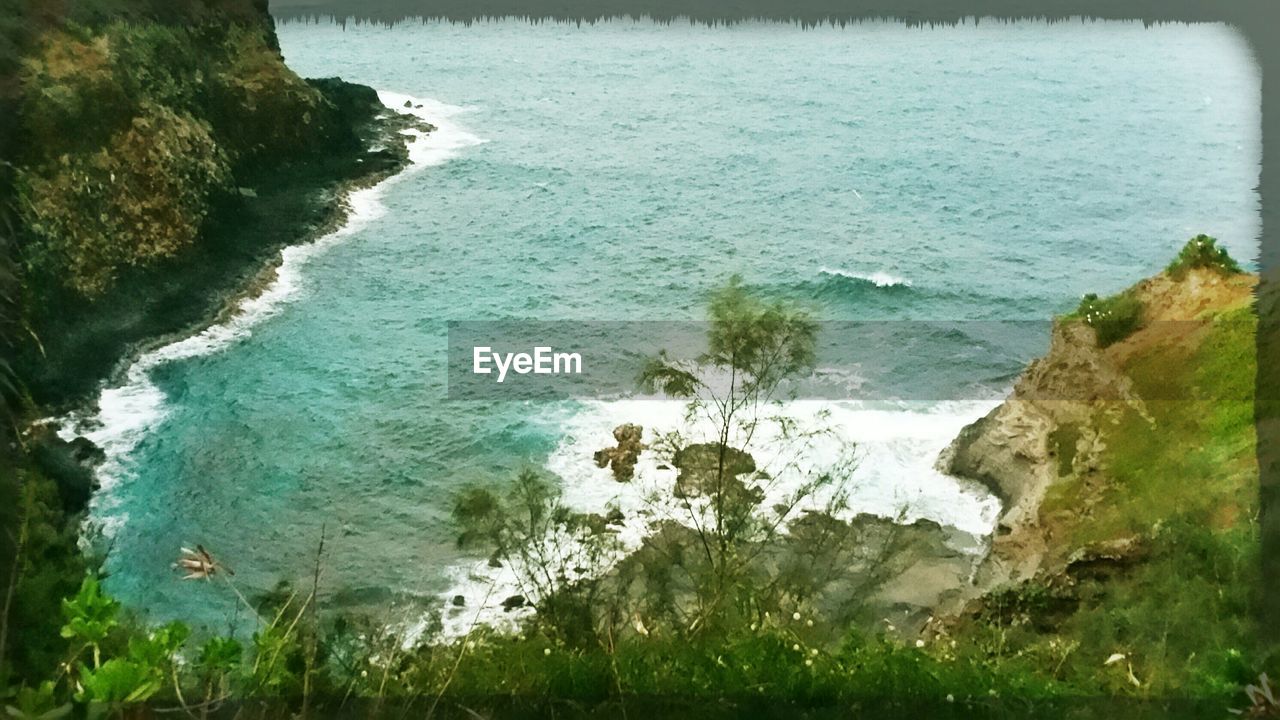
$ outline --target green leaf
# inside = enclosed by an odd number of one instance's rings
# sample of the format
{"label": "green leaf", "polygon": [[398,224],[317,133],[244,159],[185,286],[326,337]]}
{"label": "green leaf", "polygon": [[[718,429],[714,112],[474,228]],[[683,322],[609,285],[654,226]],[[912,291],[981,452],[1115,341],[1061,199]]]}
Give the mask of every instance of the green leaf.
{"label": "green leaf", "polygon": [[80,681],[83,689],[76,698],[83,701],[97,701],[111,703],[131,703],[142,702],[152,697],[163,687],[164,676],[158,668],[147,666],[126,658],[115,658],[104,663],[96,670],[91,670],[82,664],[80,668]]}
{"label": "green leaf", "polygon": [[116,624],[115,619],[120,607],[118,602],[102,592],[99,582],[95,577],[90,576],[85,578],[75,597],[63,600],[62,605],[63,614],[67,622],[60,630],[60,636],[70,639],[75,638],[94,645],[101,642]]}

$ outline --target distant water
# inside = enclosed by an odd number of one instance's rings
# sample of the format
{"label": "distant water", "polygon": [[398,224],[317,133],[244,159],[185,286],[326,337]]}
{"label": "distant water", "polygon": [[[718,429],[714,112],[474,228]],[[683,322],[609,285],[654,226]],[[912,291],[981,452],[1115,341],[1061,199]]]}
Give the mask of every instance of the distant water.
{"label": "distant water", "polygon": [[[330,604],[354,607],[438,605],[455,591],[479,600],[486,590],[471,557],[454,549],[450,496],[468,482],[499,483],[526,465],[559,475],[573,505],[598,510],[620,490],[630,515],[637,500],[590,462],[620,421],[665,428],[678,422],[678,407],[645,401],[465,402],[444,400],[445,321],[486,319],[673,320],[701,318],[707,292],[737,272],[760,294],[796,300],[828,319],[1041,320],[1072,307],[1083,292],[1113,292],[1158,269],[1195,232],[1216,234],[1238,258],[1254,258],[1258,231],[1259,78],[1244,42],[1225,27],[1076,23],[911,29],[889,23],[809,30],[771,24],[712,29],[624,22],[582,27],[510,22],[464,26],[408,24],[390,27],[285,24],[278,28],[286,60],[304,76],[334,76],[411,96],[440,131],[415,145],[418,171],[355,197],[356,223],[317,246],[290,252],[282,281],[242,319],[144,359],[126,387],[104,394],[103,426],[90,435],[114,449],[91,518],[111,536],[109,588],[152,618],[186,617],[221,627],[235,611],[235,601],[215,585],[178,582],[170,566],[180,546],[202,542],[232,567],[248,591],[308,575],[322,523],[328,532],[325,584]],[[911,388],[963,386],[966,400],[825,403],[846,439],[858,443],[854,510],[928,518],[979,535],[989,530],[997,507],[989,495],[934,472],[933,457],[961,427],[991,408],[1019,366],[1046,347],[1046,327],[1009,338],[962,338],[987,352],[963,354],[939,339],[897,349],[893,373],[853,372],[830,382],[876,383],[882,397],[920,397]]]}

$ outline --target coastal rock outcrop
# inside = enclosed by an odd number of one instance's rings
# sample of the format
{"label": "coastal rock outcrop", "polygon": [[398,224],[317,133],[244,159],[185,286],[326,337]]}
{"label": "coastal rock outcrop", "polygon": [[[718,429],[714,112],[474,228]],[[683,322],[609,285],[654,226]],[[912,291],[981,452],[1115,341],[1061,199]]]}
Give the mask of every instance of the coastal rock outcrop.
{"label": "coastal rock outcrop", "polygon": [[1125,370],[1132,357],[1170,343],[1195,343],[1205,312],[1249,302],[1253,280],[1244,275],[1226,276],[1208,269],[1197,269],[1177,280],[1163,273],[1143,281],[1126,291],[1142,305],[1141,322],[1131,336],[1101,348],[1093,328],[1081,319],[1070,317],[1054,321],[1048,354],[1030,363],[1006,400],[987,415],[966,427],[940,455],[936,466],[942,472],[981,483],[1000,499],[1003,506],[988,560],[978,574],[977,585],[988,587],[1033,576],[1051,554],[1060,565],[1073,549],[1052,547],[1053,540],[1041,525],[1040,507],[1050,486],[1066,477],[1101,482],[1106,470],[1101,460],[1107,447],[1107,433],[1123,413],[1133,412],[1150,423],[1155,423]]}
{"label": "coastal rock outcrop", "polygon": [[940,457],[938,467],[945,472],[980,482],[1001,500],[1004,507],[1000,522],[1007,527],[1035,519],[1036,510],[1046,488],[1058,475],[1093,470],[1098,438],[1093,420],[1097,412],[1112,412],[1122,407],[1141,408],[1142,402],[1132,390],[1131,382],[1096,345],[1091,328],[1079,322],[1061,321],[1054,323],[1048,354],[1032,362],[1017,382],[1010,397],[990,413],[965,428]]}
{"label": "coastal rock outcrop", "polygon": [[[674,495],[679,498],[697,497],[713,490],[718,477],[731,484],[723,489],[729,491],[746,489],[738,477],[756,471],[756,463],[749,453],[730,447],[725,447],[722,459],[719,445],[714,443],[699,443],[686,446],[677,450],[672,459],[672,463],[679,471],[676,480]],[[724,472],[720,472],[723,463]]]}
{"label": "coastal rock outcrop", "polygon": [[643,426],[627,423],[613,429],[613,436],[617,442],[616,447],[601,449],[595,453],[594,460],[599,468],[611,467],[615,480],[622,482],[627,482],[633,479],[635,467],[639,454],[645,447],[642,442]]}
{"label": "coastal rock outcrop", "polygon": [[32,427],[26,440],[36,467],[47,477],[54,481],[63,509],[68,513],[74,514],[84,510],[97,486],[94,469],[104,458],[103,451],[85,438],[77,438],[69,442],[59,437],[50,425]]}

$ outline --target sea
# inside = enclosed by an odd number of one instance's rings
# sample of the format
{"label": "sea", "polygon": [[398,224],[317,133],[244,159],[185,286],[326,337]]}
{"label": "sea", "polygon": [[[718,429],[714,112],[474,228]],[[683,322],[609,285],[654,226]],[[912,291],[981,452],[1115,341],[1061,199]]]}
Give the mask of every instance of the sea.
{"label": "sea", "polygon": [[285,581],[308,588],[319,556],[324,606],[373,615],[416,632],[460,633],[477,623],[512,624],[499,604],[519,587],[507,568],[490,568],[483,549],[459,547],[452,503],[466,487],[501,490],[527,468],[559,487],[564,505],[585,512],[623,511],[622,543],[633,547],[660,518],[680,518],[661,453],[646,450],[633,483],[620,483],[592,460],[620,423],[640,424],[648,443],[662,433],[706,434],[681,400],[630,392],[551,398],[451,394],[446,370],[450,322],[555,321],[585,352],[618,347],[618,323],[702,321],[710,294],[736,276],[752,296],[801,308],[822,323],[872,323],[838,341],[858,351],[814,374],[824,391],[785,402],[776,411],[825,434],[790,460],[780,457],[783,440],[763,430],[750,447],[760,465],[780,464],[769,493],[781,498],[824,468],[841,466],[847,513],[937,522],[969,552],[981,553],[1000,506],[983,487],[940,473],[935,459],[961,428],[995,407],[1026,363],[1046,350],[1051,317],[1072,310],[1085,292],[1112,293],[1160,270],[1189,237],[1207,232],[1247,263],[1258,254],[1261,81],[1249,45],[1227,25],[969,21],[953,27],[910,27],[893,21],[810,28],[768,22],[721,26],[625,20],[579,25],[509,19],[471,24],[290,22],[277,27],[285,62],[303,77],[337,77],[375,87],[390,113],[412,112],[437,130],[409,136],[413,166],[379,185],[352,193],[348,224],[312,244],[287,248],[276,280],[221,323],[143,355],[104,388],[96,406],[66,420],[63,435],[85,434],[106,451],[89,520],[112,593],[147,621],[183,620],[215,630],[254,627],[226,583],[184,580],[172,566],[183,547],[203,546],[235,574],[227,577],[249,596]]}

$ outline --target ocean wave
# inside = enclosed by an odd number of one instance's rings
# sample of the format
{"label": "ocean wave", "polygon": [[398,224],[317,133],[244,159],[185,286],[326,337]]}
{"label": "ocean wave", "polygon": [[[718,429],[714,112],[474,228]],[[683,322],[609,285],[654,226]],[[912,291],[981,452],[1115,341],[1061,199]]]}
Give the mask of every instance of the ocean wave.
{"label": "ocean wave", "polygon": [[[909,523],[924,518],[965,533],[973,540],[955,549],[964,552],[981,551],[981,539],[992,533],[1000,502],[983,488],[943,474],[934,467],[937,456],[964,426],[991,411],[1000,400],[919,402],[794,401],[783,409],[801,430],[827,427],[835,432],[796,454],[776,455],[773,449],[788,446],[771,424],[755,435],[751,450],[759,467],[770,475],[761,508],[769,508],[794,493],[815,472],[839,465],[853,454],[856,465],[848,479],[849,503],[842,520],[864,512]],[[623,513],[623,523],[616,528],[620,556],[639,547],[658,522],[673,520],[691,526],[690,512],[671,492],[677,472],[651,449],[640,453],[632,482],[620,483],[593,462],[594,451],[616,444],[611,429],[626,422],[642,425],[646,444],[660,434],[679,429],[693,439],[711,439],[714,428],[686,424],[686,404],[680,401],[645,399],[589,401],[574,409],[548,411],[559,415],[545,419],[561,426],[562,439],[546,462],[546,469],[561,478],[562,503],[575,511],[601,514],[614,507]],[[491,568],[485,559],[460,563],[445,569],[450,586],[439,596],[444,638],[461,637],[477,623],[511,631],[532,609],[504,609],[501,601],[512,595],[524,595],[516,567]],[[797,511],[823,509],[837,488],[827,488],[807,500]],[[547,538],[562,554],[582,551],[572,537]],[[451,599],[461,595],[464,605],[456,608]]]}
{"label": "ocean wave", "polygon": [[90,504],[89,528],[110,539],[129,518],[119,510],[119,499],[112,490],[130,476],[130,455],[143,439],[167,417],[169,410],[164,392],[152,381],[151,371],[164,364],[217,353],[250,336],[253,327],[280,312],[287,302],[303,287],[302,269],[309,260],[360,230],[386,211],[380,200],[387,188],[413,172],[448,161],[466,147],[485,142],[456,123],[453,118],[466,108],[392,92],[378,91],[379,101],[395,112],[411,115],[435,125],[436,131],[427,134],[415,129],[403,131],[409,136],[408,153],[411,164],[401,172],[369,187],[352,191],[346,198],[347,218],[341,227],[309,243],[283,248],[273,279],[261,293],[242,299],[225,320],[212,325],[195,334],[142,354],[127,368],[120,383],[101,390],[95,410],[77,411],[55,420],[63,440],[85,437],[103,450],[104,460],[95,471],[99,487]]}
{"label": "ocean wave", "polygon": [[884,271],[877,271],[869,273],[864,273],[823,266],[819,268],[819,274],[837,278],[842,278],[855,281],[871,283],[877,287],[885,288],[896,287],[912,287],[912,282],[908,279],[893,275]]}

